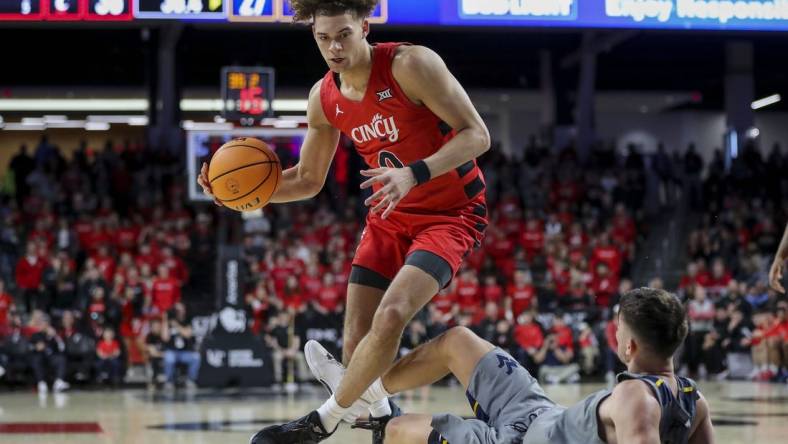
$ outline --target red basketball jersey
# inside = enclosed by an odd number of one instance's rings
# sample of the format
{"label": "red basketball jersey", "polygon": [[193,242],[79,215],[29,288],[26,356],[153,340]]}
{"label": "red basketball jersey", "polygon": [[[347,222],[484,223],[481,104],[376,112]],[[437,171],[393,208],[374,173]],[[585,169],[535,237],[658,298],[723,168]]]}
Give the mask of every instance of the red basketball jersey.
{"label": "red basketball jersey", "polygon": [[[321,102],[325,115],[331,124],[353,140],[357,150],[370,168],[387,167],[402,167],[432,155],[454,136],[454,131],[425,106],[414,104],[403,92],[391,73],[392,62],[400,43],[383,43],[373,46],[372,68],[366,92],[362,101],[353,101],[343,96],[339,87],[340,82],[339,75],[330,71],[325,75],[321,87]],[[396,210],[418,213],[442,213],[466,208],[470,202],[483,203],[485,185],[483,177],[475,159],[452,171],[432,179],[428,182],[412,189],[398,205]]]}

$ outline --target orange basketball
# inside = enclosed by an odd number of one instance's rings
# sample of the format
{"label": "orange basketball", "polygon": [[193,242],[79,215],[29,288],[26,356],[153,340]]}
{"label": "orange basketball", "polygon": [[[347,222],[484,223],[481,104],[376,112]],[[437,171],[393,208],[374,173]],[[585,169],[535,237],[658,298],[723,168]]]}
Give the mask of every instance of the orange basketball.
{"label": "orange basketball", "polygon": [[215,197],[229,208],[239,211],[251,211],[261,208],[267,204],[281,181],[282,170],[278,157],[266,143],[258,139],[252,138],[236,138],[224,144],[212,157],[209,167],[208,177]]}

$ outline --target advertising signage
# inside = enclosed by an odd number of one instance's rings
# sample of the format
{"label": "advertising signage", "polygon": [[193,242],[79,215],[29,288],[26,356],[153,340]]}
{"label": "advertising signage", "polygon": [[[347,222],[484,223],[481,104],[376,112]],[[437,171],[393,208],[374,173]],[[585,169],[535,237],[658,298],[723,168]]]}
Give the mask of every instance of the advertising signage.
{"label": "advertising signage", "polygon": [[[371,17],[370,22],[389,25],[439,27],[528,27],[664,29],[788,31],[788,0],[381,0]],[[288,0],[0,0],[0,20],[22,21],[85,20],[205,20],[239,22],[269,22],[288,23],[292,21],[292,12]]]}

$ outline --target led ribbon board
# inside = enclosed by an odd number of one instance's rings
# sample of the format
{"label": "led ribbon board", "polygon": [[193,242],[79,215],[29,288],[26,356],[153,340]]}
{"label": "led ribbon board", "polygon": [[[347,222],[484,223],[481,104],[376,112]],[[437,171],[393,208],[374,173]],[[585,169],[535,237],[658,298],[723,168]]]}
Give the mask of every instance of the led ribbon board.
{"label": "led ribbon board", "polygon": [[[734,30],[763,31],[788,31],[788,0],[381,0],[370,18],[370,22],[391,25],[437,27],[452,26],[461,27],[531,27],[665,29]],[[21,21],[64,20],[129,20],[133,17],[140,19],[164,19],[269,22],[287,23],[292,21],[292,11],[288,0],[0,0],[0,20]]]}

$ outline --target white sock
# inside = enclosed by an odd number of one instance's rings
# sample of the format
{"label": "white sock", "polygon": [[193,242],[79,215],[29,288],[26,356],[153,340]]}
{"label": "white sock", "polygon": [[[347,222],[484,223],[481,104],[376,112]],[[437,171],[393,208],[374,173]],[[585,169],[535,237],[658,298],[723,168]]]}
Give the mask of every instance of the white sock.
{"label": "white sock", "polygon": [[380,401],[392,396],[392,394],[387,391],[383,385],[381,378],[377,378],[367,390],[366,393],[369,397],[368,400],[375,404]]}
{"label": "white sock", "polygon": [[369,409],[370,413],[373,418],[379,418],[391,415],[392,411],[387,397],[383,399],[379,400],[370,405]]}
{"label": "white sock", "polygon": [[341,407],[337,402],[333,394],[322,406],[317,409],[318,414],[324,427],[327,432],[333,432],[347,412],[349,408]]}

